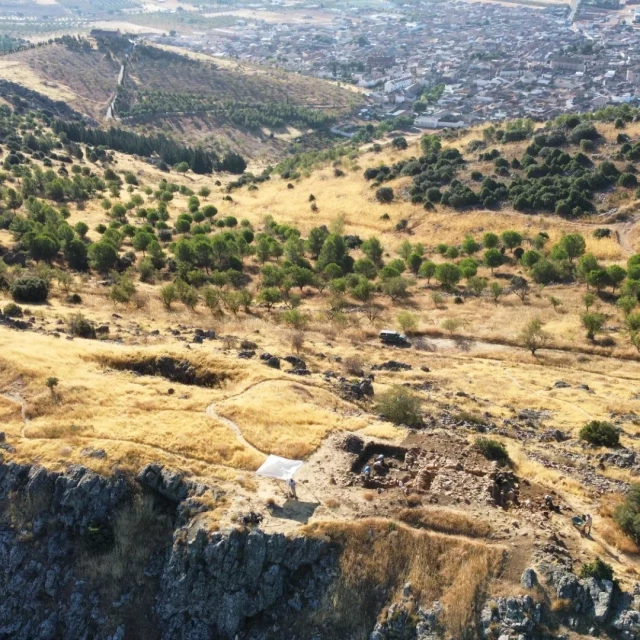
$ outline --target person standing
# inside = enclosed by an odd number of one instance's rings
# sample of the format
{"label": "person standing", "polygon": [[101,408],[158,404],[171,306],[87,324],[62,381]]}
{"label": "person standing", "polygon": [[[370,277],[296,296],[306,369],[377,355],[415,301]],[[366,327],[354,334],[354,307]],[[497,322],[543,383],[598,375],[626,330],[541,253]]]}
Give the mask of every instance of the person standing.
{"label": "person standing", "polygon": [[289,494],[291,498],[297,500],[296,485],[296,481],[292,478],[291,478],[288,483],[289,489]]}
{"label": "person standing", "polygon": [[585,517],[585,522],[583,530],[586,536],[591,534],[592,524],[592,516],[588,513]]}

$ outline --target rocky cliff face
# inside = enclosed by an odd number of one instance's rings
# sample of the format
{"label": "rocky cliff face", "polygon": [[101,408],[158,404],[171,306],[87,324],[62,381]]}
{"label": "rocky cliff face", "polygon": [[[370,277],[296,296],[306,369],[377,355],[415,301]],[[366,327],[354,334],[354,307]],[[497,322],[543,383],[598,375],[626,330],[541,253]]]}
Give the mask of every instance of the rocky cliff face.
{"label": "rocky cliff face", "polygon": [[193,523],[187,519],[196,505],[191,496],[206,489],[183,482],[178,475],[151,465],[141,472],[137,483],[123,477],[103,478],[82,467],[72,467],[63,474],[15,464],[0,464],[0,607],[0,640],[57,640],[188,639],[233,638],[242,630],[276,628],[300,611],[316,607],[333,575],[335,554],[328,544],[303,537],[287,538],[282,535],[267,535],[259,530],[209,534],[202,530],[190,535]]}
{"label": "rocky cliff face", "polygon": [[[216,493],[210,487],[186,482],[177,473],[149,464],[135,479],[119,476],[105,478],[77,465],[62,473],[0,462],[0,640],[227,640],[313,639],[346,638],[339,630],[341,622],[326,615],[327,601],[338,574],[339,549],[324,540],[245,530],[212,533],[198,528],[199,496]],[[563,549],[546,544],[534,560],[535,568],[524,572],[521,586],[532,594],[488,600],[481,611],[475,637],[528,640],[568,637],[548,632],[560,623],[587,636],[601,634],[628,640],[640,637],[640,584],[636,594],[622,593],[609,580],[579,579],[572,571],[571,560]],[[448,637],[442,625],[443,607],[436,601],[426,608],[416,601],[409,583],[396,600],[379,612],[377,625],[358,631],[357,638],[431,640]],[[536,594],[539,576],[549,597],[563,604],[564,612],[554,614]]]}

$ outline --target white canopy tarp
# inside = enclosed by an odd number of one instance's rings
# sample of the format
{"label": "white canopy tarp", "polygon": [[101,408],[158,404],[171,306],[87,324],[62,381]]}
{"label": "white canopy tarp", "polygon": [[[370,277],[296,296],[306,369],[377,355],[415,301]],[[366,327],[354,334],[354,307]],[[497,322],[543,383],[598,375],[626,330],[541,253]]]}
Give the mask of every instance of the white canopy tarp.
{"label": "white canopy tarp", "polygon": [[267,459],[263,464],[256,472],[256,474],[281,480],[290,480],[294,475],[302,466],[303,462],[299,460],[292,460],[273,455],[269,455]]}

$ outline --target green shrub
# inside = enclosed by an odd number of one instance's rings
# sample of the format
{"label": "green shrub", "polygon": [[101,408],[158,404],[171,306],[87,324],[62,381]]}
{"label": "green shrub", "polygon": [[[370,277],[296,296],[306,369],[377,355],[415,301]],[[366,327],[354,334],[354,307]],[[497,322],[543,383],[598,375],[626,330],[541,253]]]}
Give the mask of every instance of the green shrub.
{"label": "green shrub", "polygon": [[384,203],[388,203],[393,201],[394,197],[394,192],[392,188],[388,187],[380,187],[376,192],[376,198],[379,202]]}
{"label": "green shrub", "polygon": [[619,434],[617,429],[610,423],[602,421],[591,421],[584,425],[580,431],[580,439],[585,441],[593,445],[598,446],[615,447],[619,445]]}
{"label": "green shrub", "polygon": [[614,514],[614,520],[623,531],[633,539],[636,544],[640,544],[640,483],[632,484],[622,503],[617,508]]}
{"label": "green shrub", "polygon": [[416,427],[422,426],[422,419],[421,402],[418,396],[403,386],[397,385],[391,389],[379,395],[376,405],[376,411],[384,418],[395,424]]}
{"label": "green shrub", "polygon": [[21,317],[23,314],[22,308],[14,303],[8,303],[3,310],[3,315],[10,317]]}
{"label": "green shrub", "polygon": [[582,578],[594,578],[598,580],[606,580],[613,581],[613,567],[598,557],[593,561],[582,566],[580,574]]}
{"label": "green shrub", "polygon": [[510,462],[510,457],[504,445],[496,440],[490,438],[480,437],[475,442],[475,446],[482,455],[489,460],[497,462],[501,464],[506,464]]}
{"label": "green shrub", "polygon": [[15,302],[32,303],[40,303],[47,301],[49,290],[49,286],[47,282],[41,278],[34,276],[23,276],[14,281],[10,288],[11,295]]}

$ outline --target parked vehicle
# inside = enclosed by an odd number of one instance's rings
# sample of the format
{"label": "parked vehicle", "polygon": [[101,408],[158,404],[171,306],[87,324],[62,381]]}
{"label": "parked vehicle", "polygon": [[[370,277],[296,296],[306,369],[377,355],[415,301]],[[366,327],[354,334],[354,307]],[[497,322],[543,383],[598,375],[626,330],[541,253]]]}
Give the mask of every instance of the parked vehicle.
{"label": "parked vehicle", "polygon": [[411,346],[410,342],[404,334],[400,334],[399,332],[390,330],[384,330],[380,332],[379,337],[383,344],[406,347]]}

